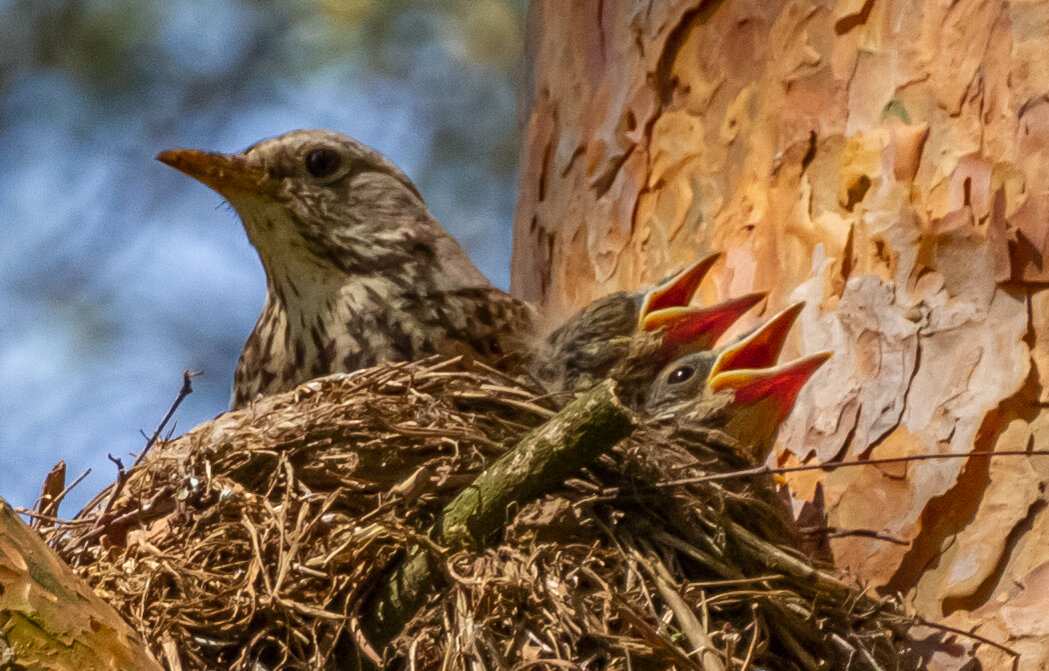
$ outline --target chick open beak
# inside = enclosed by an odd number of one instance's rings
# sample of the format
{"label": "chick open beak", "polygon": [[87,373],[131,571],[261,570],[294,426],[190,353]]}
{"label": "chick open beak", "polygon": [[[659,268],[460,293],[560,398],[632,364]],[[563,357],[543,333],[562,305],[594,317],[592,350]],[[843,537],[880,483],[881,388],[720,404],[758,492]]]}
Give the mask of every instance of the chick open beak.
{"label": "chick open beak", "polygon": [[801,389],[811,377],[831,356],[832,352],[824,351],[772,367],[756,369],[741,369],[716,373],[709,380],[709,387],[715,392],[727,389],[734,390],[736,404],[749,405],[768,400],[773,421],[781,422],[788,416]]}
{"label": "chick open beak", "polygon": [[715,253],[693,263],[669,279],[661,283],[646,294],[640,312],[641,327],[643,328],[644,320],[650,315],[665,308],[686,306],[692,299],[701,281],[720,257],[721,253]]}
{"label": "chick open beak", "polygon": [[803,301],[790,306],[775,315],[766,322],[723,348],[714,366],[711,376],[723,371],[743,369],[766,368],[775,364],[791,328],[804,306]]}
{"label": "chick open beak", "polygon": [[665,329],[660,349],[661,363],[665,364],[684,354],[713,348],[719,338],[750,309],[765,299],[766,293],[752,293],[708,307],[678,306],[663,308],[651,313],[643,318],[642,327],[645,331],[651,331],[661,328]]}
{"label": "chick open beak", "polygon": [[708,378],[708,387],[714,392],[733,390],[736,405],[751,405],[760,403],[765,411],[772,413],[766,420],[778,423],[787,417],[802,387],[831,356],[831,352],[821,352],[776,366],[776,361],[791,327],[805,303],[797,303],[780,312],[763,325],[724,349],[714,363]]}

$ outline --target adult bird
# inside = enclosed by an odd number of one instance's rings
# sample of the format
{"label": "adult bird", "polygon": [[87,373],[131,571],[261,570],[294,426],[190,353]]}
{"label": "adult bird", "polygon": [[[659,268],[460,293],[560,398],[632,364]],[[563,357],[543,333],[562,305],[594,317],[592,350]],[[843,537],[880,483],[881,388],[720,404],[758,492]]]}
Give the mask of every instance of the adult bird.
{"label": "adult bird", "polygon": [[820,352],[776,366],[776,361],[791,327],[805,303],[797,303],[776,314],[764,324],[732,342],[711,351],[691,353],[681,357],[664,368],[651,388],[646,406],[647,413],[656,421],[670,421],[702,427],[725,439],[751,464],[762,464],[771,452],[773,441],[780,425],[789,414],[802,387],[831,356],[830,352]]}
{"label": "adult bird", "polygon": [[394,164],[378,152],[340,133],[321,130],[299,130],[259,142],[236,155],[183,149],[162,152],[156,158],[213,188],[233,206],[262,262],[268,282],[264,308],[242,352],[235,374],[232,408],[240,408],[258,396],[287,390],[306,380],[336,372],[349,372],[385,361],[415,360],[433,354],[470,356],[496,365],[521,348],[520,338],[532,325],[532,309],[491,285],[452,236],[430,214],[417,188]]}

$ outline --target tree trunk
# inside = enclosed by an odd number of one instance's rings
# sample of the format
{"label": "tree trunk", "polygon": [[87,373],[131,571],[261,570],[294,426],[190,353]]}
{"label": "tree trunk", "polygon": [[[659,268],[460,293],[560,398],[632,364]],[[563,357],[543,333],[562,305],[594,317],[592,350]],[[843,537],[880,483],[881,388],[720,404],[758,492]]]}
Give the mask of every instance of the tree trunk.
{"label": "tree trunk", "polygon": [[[1049,236],[1049,2],[814,2],[770,3],[757,0],[574,2],[540,0],[533,4],[533,80],[515,232],[514,291],[560,314],[610,290],[637,287],[713,250],[726,252],[700,294],[707,303],[756,290],[771,292],[765,316],[794,300],[808,301],[784,358],[830,348],[836,355],[807,387],[779,438],[780,462],[847,460],[939,453],[960,457],[865,467],[792,478],[796,496],[810,500],[822,486],[831,527],[877,533],[836,538],[832,546],[840,566],[885,593],[903,593],[918,613],[1005,643],[1022,654],[1021,669],[1049,664],[1049,522],[1045,513],[1049,458],[1041,456],[972,457],[986,450],[1048,448],[1049,268],[1044,262]],[[1006,652],[985,645],[978,651],[986,668],[1005,668],[1011,661]]]}
{"label": "tree trunk", "polygon": [[110,606],[104,602],[49,548],[35,531],[27,527],[4,501],[0,500],[0,655],[0,669],[34,669],[50,671],[83,670],[160,671],[161,667],[148,652],[140,636],[126,624]]}

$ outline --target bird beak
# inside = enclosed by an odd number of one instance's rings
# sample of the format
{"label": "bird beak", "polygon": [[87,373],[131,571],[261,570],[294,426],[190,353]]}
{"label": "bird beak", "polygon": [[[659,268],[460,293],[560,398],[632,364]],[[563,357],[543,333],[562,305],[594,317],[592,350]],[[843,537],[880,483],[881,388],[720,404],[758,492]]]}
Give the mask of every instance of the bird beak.
{"label": "bird beak", "polygon": [[177,149],[162,152],[155,157],[160,161],[207,185],[228,199],[231,193],[247,191],[254,193],[264,192],[269,176],[262,167],[249,165],[243,156],[239,154],[232,155],[189,149]]}
{"label": "bird beak", "polygon": [[804,302],[799,302],[781,311],[759,327],[724,348],[713,366],[711,377],[722,371],[745,369],[767,368],[774,365],[784,344],[790,329],[804,306]]}
{"label": "bird beak", "polygon": [[642,327],[646,332],[662,328],[666,329],[659,349],[664,364],[684,354],[712,348],[720,337],[746,312],[766,298],[766,293],[753,293],[708,307],[676,306],[659,309],[644,317]]}
{"label": "bird beak", "polygon": [[730,390],[735,394],[723,430],[738,441],[742,452],[754,463],[763,463],[767,460],[780,425],[790,413],[801,389],[811,377],[831,356],[831,352],[824,351],[782,365],[760,369],[743,369],[721,372],[708,379],[708,384],[712,391]]}
{"label": "bird beak", "polygon": [[805,303],[796,303],[777,314],[762,326],[725,348],[714,363],[708,378],[708,385],[711,391],[733,390],[735,397],[735,403],[740,406],[757,404],[771,405],[772,417],[767,418],[779,424],[788,415],[802,387],[830,356],[831,352],[822,352],[780,365],[775,364],[790,329]]}
{"label": "bird beak", "polygon": [[722,254],[714,253],[690,265],[676,275],[663,282],[646,294],[640,311],[641,327],[644,328],[644,320],[650,315],[665,308],[686,306],[691,300],[701,281]]}
{"label": "bird beak", "polygon": [[768,418],[778,424],[788,416],[801,389],[811,377],[833,354],[828,351],[824,351],[776,366],[757,369],[740,369],[716,373],[709,378],[710,389],[715,392],[730,389],[734,391],[736,404],[744,406],[767,402],[772,416]]}

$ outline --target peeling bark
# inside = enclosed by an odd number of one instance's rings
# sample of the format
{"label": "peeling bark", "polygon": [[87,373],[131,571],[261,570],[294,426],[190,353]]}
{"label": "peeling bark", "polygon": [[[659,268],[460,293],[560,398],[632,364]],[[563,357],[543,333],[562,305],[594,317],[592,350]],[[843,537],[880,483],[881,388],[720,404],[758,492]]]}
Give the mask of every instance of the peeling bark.
{"label": "peeling bark", "polygon": [[130,671],[160,671],[161,667],[150,654],[140,636],[107,604],[100,599],[44,542],[37,533],[26,526],[6,503],[0,500],[0,640],[0,669],[34,669],[50,671],[119,669]]}
{"label": "peeling bark", "polygon": [[[764,3],[757,0],[565,3],[535,2],[534,83],[517,215],[513,290],[562,314],[601,294],[650,282],[712,250],[727,253],[700,292],[705,303],[756,290],[771,291],[770,312],[801,298],[808,303],[784,358],[830,348],[837,353],[806,389],[780,436],[778,459],[787,462],[1049,446],[1049,289],[1049,77],[1049,3],[868,1]],[[936,460],[798,476],[792,482],[799,498],[811,498],[820,481],[833,527],[872,530],[886,538],[854,536],[833,541],[840,565],[883,591],[903,591],[921,615],[972,628],[1022,651],[1021,669],[1049,664],[1049,522],[1045,513],[1049,458]],[[1011,661],[985,646],[978,650],[987,669]]]}

